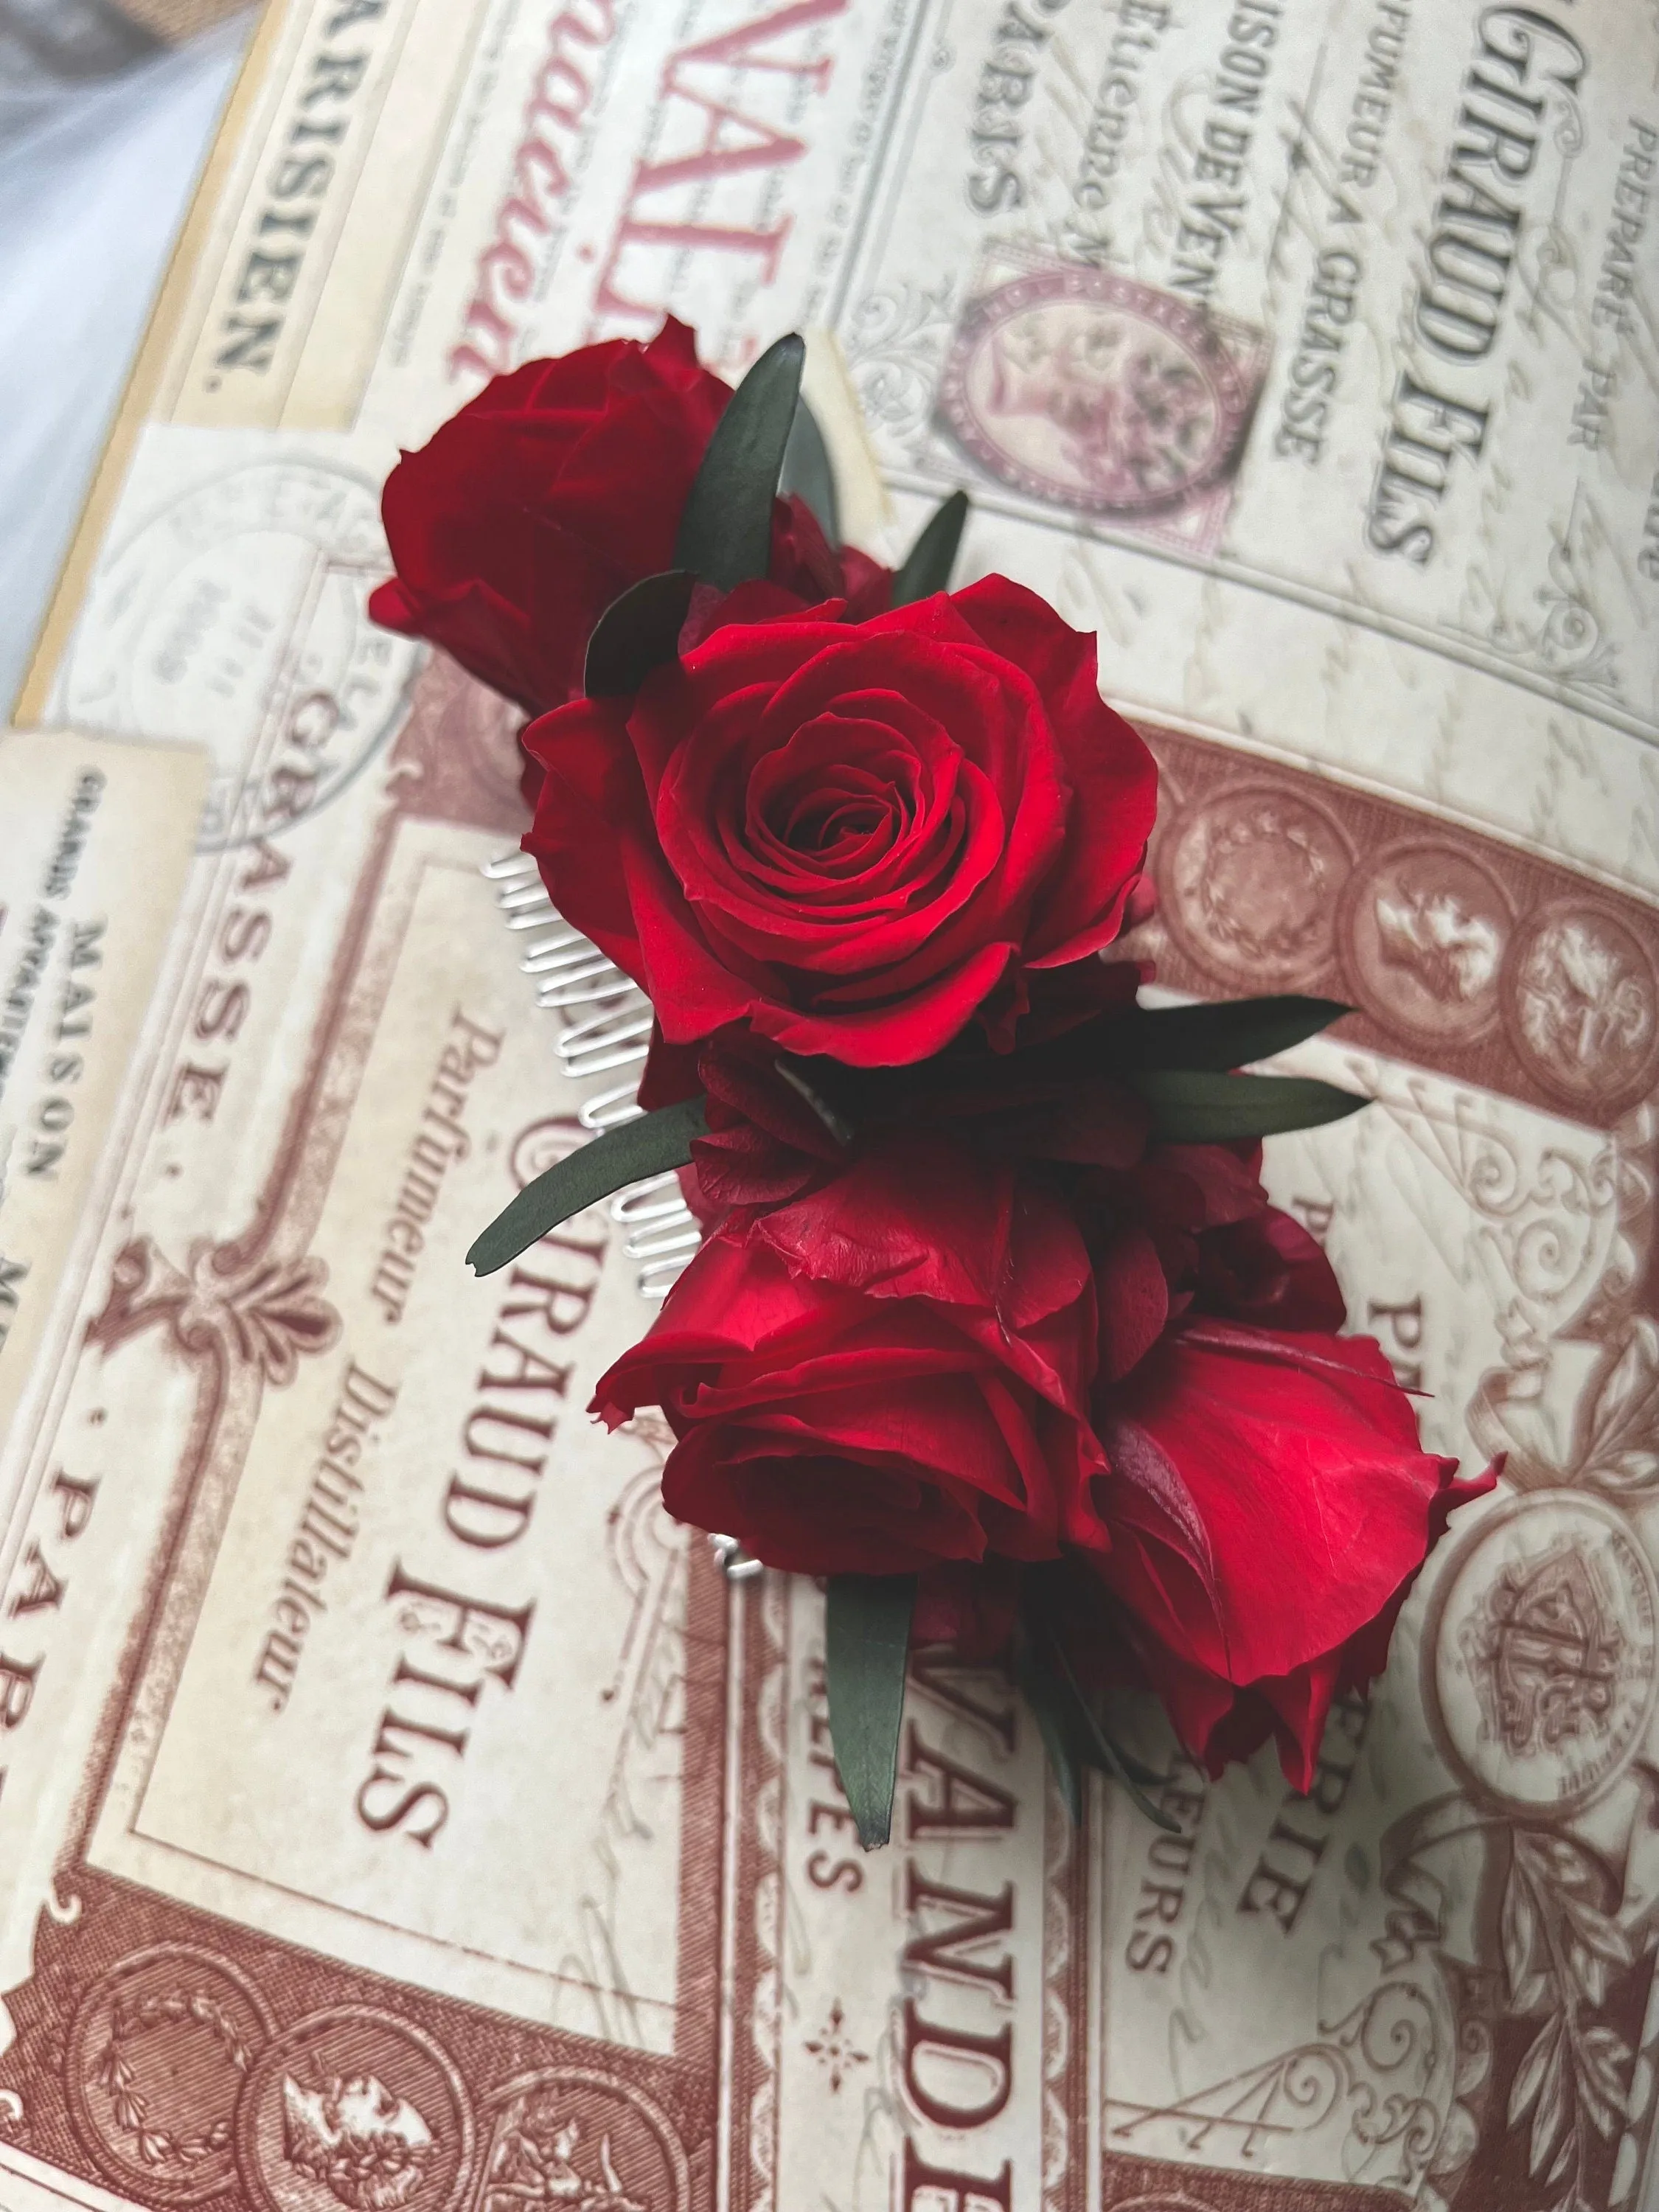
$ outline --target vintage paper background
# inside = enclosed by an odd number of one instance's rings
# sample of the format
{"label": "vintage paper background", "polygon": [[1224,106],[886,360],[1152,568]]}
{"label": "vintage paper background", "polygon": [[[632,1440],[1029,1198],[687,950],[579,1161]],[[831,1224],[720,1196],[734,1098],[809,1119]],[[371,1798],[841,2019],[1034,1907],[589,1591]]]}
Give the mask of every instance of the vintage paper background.
{"label": "vintage paper background", "polygon": [[[1630,2207],[1652,2202],[1659,1948],[1659,1318],[1655,1299],[1659,522],[1650,205],[1659,147],[1659,29],[1614,0],[1427,7],[1401,0],[291,0],[265,19],[18,714],[208,751],[207,810],[132,1086],[64,1275],[64,1317],[0,1454],[9,1512],[0,1643],[0,2203],[514,2212],[525,2203],[783,2212],[1303,2212]],[[1509,1464],[1425,1575],[1377,1696],[1334,1716],[1313,1794],[1292,1798],[1268,1760],[1211,1786],[1147,1723],[1175,1838],[1103,1795],[1073,1832],[1007,1685],[928,1657],[915,1666],[893,1848],[861,1857],[827,1754],[819,1600],[780,1578],[733,1587],[654,1504],[655,1431],[606,1442],[582,1413],[598,1368],[644,1322],[628,1222],[599,1207],[484,1285],[459,1265],[477,1224],[590,1121],[628,1066],[569,1079],[483,865],[519,834],[511,718],[445,662],[368,624],[385,469],[495,369],[602,334],[647,334],[670,310],[733,373],[781,328],[811,323],[838,338],[903,543],[945,489],[974,492],[963,574],[1006,568],[1099,634],[1105,687],[1146,726],[1164,770],[1151,951],[1170,991],[1327,990],[1357,1012],[1301,1061],[1375,1094],[1364,1117],[1269,1149],[1273,1190],[1323,1239],[1443,1448]]]}
{"label": "vintage paper background", "polygon": [[118,743],[59,732],[0,732],[0,788],[5,795],[7,829],[0,864],[0,1433],[15,1417],[99,1165],[100,1154],[135,1052],[191,854],[207,762],[192,748]]}

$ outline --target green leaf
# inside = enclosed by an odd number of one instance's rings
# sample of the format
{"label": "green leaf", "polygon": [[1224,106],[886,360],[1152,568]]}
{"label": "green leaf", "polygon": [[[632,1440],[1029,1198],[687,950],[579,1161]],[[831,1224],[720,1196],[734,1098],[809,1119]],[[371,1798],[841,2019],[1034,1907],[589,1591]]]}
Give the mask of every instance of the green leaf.
{"label": "green leaf", "polygon": [[1284,995],[1164,1009],[1139,1009],[1119,1021],[1100,1026],[1105,1060],[1127,1068],[1206,1070],[1224,1073],[1288,1049],[1322,1031],[1353,1010],[1343,1003],[1322,998]]}
{"label": "green leaf", "polygon": [[465,1256],[479,1278],[489,1274],[514,1260],[548,1231],[593,1202],[637,1180],[689,1164],[692,1139],[707,1133],[703,1097],[698,1097],[630,1120],[583,1145],[527,1184],[474,1243]]}
{"label": "green leaf", "polygon": [[832,459],[816,416],[803,396],[798,404],[785,452],[778,489],[781,495],[798,494],[811,508],[832,548],[841,544],[838,498]]}
{"label": "green leaf", "polygon": [[968,495],[960,489],[945,498],[923,528],[894,578],[890,603],[895,608],[947,589],[969,510]]}
{"label": "green leaf", "polygon": [[1181,1833],[1178,1822],[1146,1796],[1146,1788],[1160,1786],[1167,1778],[1157,1775],[1121,1748],[1105,1731],[1081,1690],[1064,1651],[1056,1643],[1051,1648],[1060,1672],[1056,1687],[1064,1689],[1070,1709],[1070,1727],[1081,1739],[1079,1754],[1085,1762],[1113,1775],[1139,1810],[1165,1832]]}
{"label": "green leaf", "polygon": [[1037,1660],[1028,1644],[1022,1643],[1015,1656],[1016,1681],[1036,1722],[1056,1784],[1064,1797],[1074,1825],[1082,1819],[1082,1795],[1077,1760],[1074,1756],[1068,1706],[1063,1688]]}
{"label": "green leaf", "polygon": [[1151,1106],[1152,1136],[1165,1143],[1210,1143],[1255,1138],[1330,1123],[1355,1112],[1370,1102],[1364,1097],[1311,1079],[1227,1074],[1203,1070],[1161,1068],[1131,1071],[1126,1080]]}
{"label": "green leaf", "polygon": [[770,547],[772,507],[795,414],[805,354],[804,340],[793,333],[779,339],[757,360],[728,403],[709,442],[683,514],[675,547],[674,566],[726,591],[766,573]]}
{"label": "green leaf", "polygon": [[590,698],[620,696],[633,694],[653,669],[677,659],[679,635],[688,612],[696,580],[687,570],[672,569],[645,577],[631,586],[605,610],[588,640],[584,670],[584,690]]}
{"label": "green leaf", "polygon": [[887,1844],[890,1829],[910,1627],[917,1582],[913,1575],[886,1577],[842,1575],[829,1578],[826,1605],[826,1670],[830,1731],[836,1763],[863,1847],[870,1850]]}

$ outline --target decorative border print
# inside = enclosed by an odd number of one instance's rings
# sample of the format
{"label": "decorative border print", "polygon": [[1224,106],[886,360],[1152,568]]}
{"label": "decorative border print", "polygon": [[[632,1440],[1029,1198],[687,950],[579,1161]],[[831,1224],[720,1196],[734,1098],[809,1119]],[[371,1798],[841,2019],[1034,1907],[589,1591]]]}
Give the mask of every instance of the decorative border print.
{"label": "decorative border print", "polygon": [[1146,943],[1163,983],[1206,997],[1285,990],[1326,994],[1356,1007],[1340,1033],[1349,1041],[1597,1127],[1612,1127],[1659,1083],[1659,915],[1632,896],[1598,885],[1538,854],[1507,847],[1396,802],[1346,790],[1321,778],[1248,760],[1223,745],[1154,729],[1164,789],[1150,861],[1159,894],[1159,917]]}
{"label": "decorative border print", "polygon": [[1164,793],[1151,859],[1158,915],[1128,948],[1156,961],[1159,984],[1207,999],[1250,991],[1313,991],[1352,1005],[1325,1048],[1381,1102],[1357,1121],[1269,1152],[1269,1176],[1322,1239],[1345,1237],[1355,1328],[1371,1329],[1414,1389],[1437,1449],[1505,1455],[1499,1494],[1459,1515],[1401,1620],[1389,1673],[1370,1699],[1338,1702],[1310,1794],[1290,1794],[1267,1757],[1213,1784],[1188,1763],[1164,1792],[1182,1834],[1152,1837],[1114,1805],[1097,1844],[1102,2200],[1109,2212],[1628,2212],[1650,2198],[1659,2034],[1659,1946],[1651,1902],[1659,1873],[1659,1155],[1654,1110],[1659,1079],[1659,915],[1639,900],[1425,812],[1179,732],[1152,728]]}
{"label": "decorative border print", "polygon": [[[57,1869],[57,1906],[40,1921],[32,1976],[6,1996],[16,2033],[0,2066],[0,2135],[50,2166],[156,2207],[222,2203],[251,2212],[516,2212],[524,2203],[639,2205],[647,2212],[712,2212],[719,2132],[721,1904],[725,1890],[726,1589],[704,1547],[685,1545],[644,1595],[614,1683],[590,1683],[595,1702],[613,1698],[624,1736],[636,1711],[661,1720],[661,1771],[681,1777],[678,1794],[653,1800],[676,1819],[677,1953],[666,1970],[672,2020],[652,2041],[547,2022],[546,2001],[527,1989],[520,2010],[473,1991],[502,1961],[462,1960],[441,1991],[422,1978],[448,1936],[410,1941],[410,1926],[309,1940],[318,1910],[354,1923],[358,1903],[295,1889],[242,1917],[234,1897],[215,1911],[167,1870],[191,1851],[192,1831],[152,1840],[125,1778],[163,1749],[215,1555],[268,1425],[284,1423],[342,1345],[354,1267],[374,1253],[319,1233],[351,1152],[359,1094],[372,1102],[376,1037],[397,1025],[398,963],[422,896],[477,895],[478,986],[532,1006],[476,864],[520,818],[512,722],[497,703],[439,659],[422,672],[381,793],[352,799],[370,817],[355,846],[326,986],[301,1048],[283,1070],[286,1095],[254,1208],[174,1256],[171,1232],[115,1238],[76,1379],[102,1401],[170,1388],[194,1409],[179,1424],[171,1488],[83,1790],[77,1834]],[[523,1639],[423,1587],[412,1595],[410,1685],[432,1683],[443,1660],[511,1674]],[[664,1440],[645,1427],[607,1523],[624,1568],[635,1559]],[[307,1518],[344,1553],[347,1524],[322,1516],[311,1498]],[[569,1845],[552,1820],[538,1841],[553,1867]],[[194,1848],[204,1881],[239,1871]],[[496,1158],[499,1134],[479,1121],[477,1158]],[[221,871],[250,865],[234,849],[201,862]],[[487,1893],[491,1872],[475,1858],[467,1872]],[[619,1251],[617,1297],[634,1293]]]}

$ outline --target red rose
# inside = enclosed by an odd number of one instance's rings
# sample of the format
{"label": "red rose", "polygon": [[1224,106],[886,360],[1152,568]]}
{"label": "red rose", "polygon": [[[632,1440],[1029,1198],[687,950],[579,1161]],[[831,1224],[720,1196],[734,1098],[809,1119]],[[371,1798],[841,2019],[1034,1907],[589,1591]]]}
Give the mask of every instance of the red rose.
{"label": "red rose", "polygon": [[717,1226],[727,1210],[767,1208],[784,1202],[845,1170],[848,1149],[800,1090],[781,1074],[775,1048],[744,1030],[734,1029],[707,1042],[697,1056],[697,1069],[681,1095],[703,1094],[708,1133],[692,1144],[692,1164],[682,1172],[693,1211],[707,1227]]}
{"label": "red rose", "polygon": [[1272,1206],[1259,1179],[1260,1145],[1160,1145],[1126,1171],[1095,1174],[1083,1184],[1079,1204],[1096,1258],[1100,1333],[1100,1373],[1107,1382],[1124,1377],[1174,1322],[1189,1313],[1211,1314],[1261,1328],[1334,1333],[1346,1326],[1346,1310],[1339,1284],[1323,1250],[1299,1222]]}
{"label": "red rose", "polygon": [[1496,1473],[1458,1482],[1455,1461],[1424,1451],[1411,1406],[1375,1340],[1306,1333],[1286,1336],[1200,1321],[1171,1332],[1123,1382],[1101,1394],[1096,1417],[1111,1471],[1091,1480],[1092,1523],[1069,1532],[1091,1547],[1093,1572],[1116,1602],[1115,1621],[1189,1749],[1214,1772],[1273,1737],[1291,1785],[1310,1788],[1332,1698],[1367,1683],[1382,1668],[1398,1610],[1454,1508],[1492,1488]]}
{"label": "red rose", "polygon": [[660,1405],[679,1440],[664,1473],[664,1498],[677,1517],[739,1540],[768,1565],[797,1571],[900,1573],[951,1562],[1054,1558],[1061,1520],[1104,1462],[1083,1410],[1091,1370],[1093,1311],[1087,1256],[1064,1206],[1012,1172],[966,1177],[950,1146],[919,1139],[866,1158],[821,1192],[713,1236],[675,1286],[655,1327],[600,1380],[593,1406],[612,1426],[647,1404]]}
{"label": "red rose", "polygon": [[1139,737],[1098,698],[1094,641],[1073,630],[1036,594],[996,576],[849,628],[812,616],[719,629],[682,661],[653,672],[633,702],[576,701],[532,725],[524,744],[546,775],[526,847],[538,856],[553,903],[648,992],[671,1045],[743,1019],[789,1050],[866,1066],[907,1064],[938,1052],[976,1018],[1005,1045],[1025,999],[1024,972],[1078,961],[1114,939],[1140,867],[1156,804],[1156,769]]}
{"label": "red rose", "polygon": [[[580,693],[587,641],[599,616],[628,586],[670,566],[683,509],[711,434],[731,396],[731,386],[697,363],[693,332],[671,316],[650,343],[613,340],[528,364],[491,382],[389,475],[382,514],[397,574],[372,594],[369,612],[380,624],[439,644],[471,672],[535,715]],[[805,501],[793,496],[775,501],[769,576],[785,607],[842,599],[852,620],[885,608],[892,573],[853,548],[832,549]]]}
{"label": "red rose", "polygon": [[1014,1634],[1019,1616],[1022,1570],[1012,1562],[992,1557],[979,1564],[952,1562],[929,1568],[920,1574],[911,1628],[911,1646],[951,1645],[957,1658],[971,1663],[994,1663],[1005,1655]]}
{"label": "red rose", "polygon": [[845,620],[860,623],[888,610],[894,573],[853,546],[831,547],[810,507],[799,496],[793,495],[775,503],[768,580],[790,592],[805,608],[836,598],[845,601]]}
{"label": "red rose", "polygon": [[615,340],[527,364],[493,380],[415,453],[405,453],[385,484],[382,514],[397,575],[373,593],[369,612],[382,625],[443,646],[465,669],[534,714],[579,692],[588,635],[601,612],[628,586],[670,565],[682,511],[710,436],[731,395],[728,385],[697,364],[692,332],[671,317],[649,345]]}

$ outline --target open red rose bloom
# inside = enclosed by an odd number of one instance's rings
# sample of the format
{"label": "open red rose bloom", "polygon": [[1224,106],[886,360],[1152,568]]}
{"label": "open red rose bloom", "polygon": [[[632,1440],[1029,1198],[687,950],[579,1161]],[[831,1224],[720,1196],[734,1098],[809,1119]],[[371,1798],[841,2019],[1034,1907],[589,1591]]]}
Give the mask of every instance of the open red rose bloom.
{"label": "open red rose bloom", "polygon": [[[1033,592],[1000,576],[927,593],[827,538],[800,499],[774,503],[775,471],[754,491],[766,571],[711,583],[687,549],[693,486],[715,469],[730,398],[673,324],[651,346],[606,345],[501,379],[392,477],[386,515],[399,579],[375,596],[380,618],[433,638],[534,714],[522,735],[535,817],[526,839],[558,911],[648,994],[659,1026],[641,1097],[646,1121],[685,1132],[684,1179],[707,1237],[647,1334],[599,1382],[594,1407],[612,1425],[659,1406],[678,1439],[663,1478],[668,1510],[780,1570],[832,1578],[902,1584],[909,1634],[1015,1657],[1023,1681],[1060,1684],[1087,1742],[1097,1698],[1117,1687],[1156,1691],[1183,1743],[1212,1771],[1273,1740],[1292,1784],[1309,1786],[1330,1703],[1379,1671],[1400,1607],[1454,1508],[1492,1486],[1422,1447],[1413,1406],[1372,1339],[1344,1334],[1345,1300],[1323,1250],[1263,1189],[1255,1131],[1333,1117],[1360,1103],[1320,1085],[1234,1073],[1342,1012],[1310,1000],[1155,1011],[1139,1004],[1139,972],[1111,949],[1147,903],[1142,872],[1157,800],[1155,765],[1139,735],[1099,697],[1094,645]],[[583,649],[610,601],[670,567],[686,572],[686,617],[619,694],[582,696]]]}
{"label": "open red rose bloom", "polygon": [[670,1042],[690,1042],[738,1023],[793,1052],[879,1066],[929,1058],[976,1021],[1005,1044],[1024,1004],[1027,971],[1075,962],[1112,942],[1139,872],[1155,811],[1156,773],[1142,740],[1098,698],[1093,648],[1030,592],[997,577],[849,626],[813,611],[720,628],[682,659],[650,675],[633,700],[577,702],[532,724],[523,743],[544,778],[528,839],[562,911],[648,992]]}

